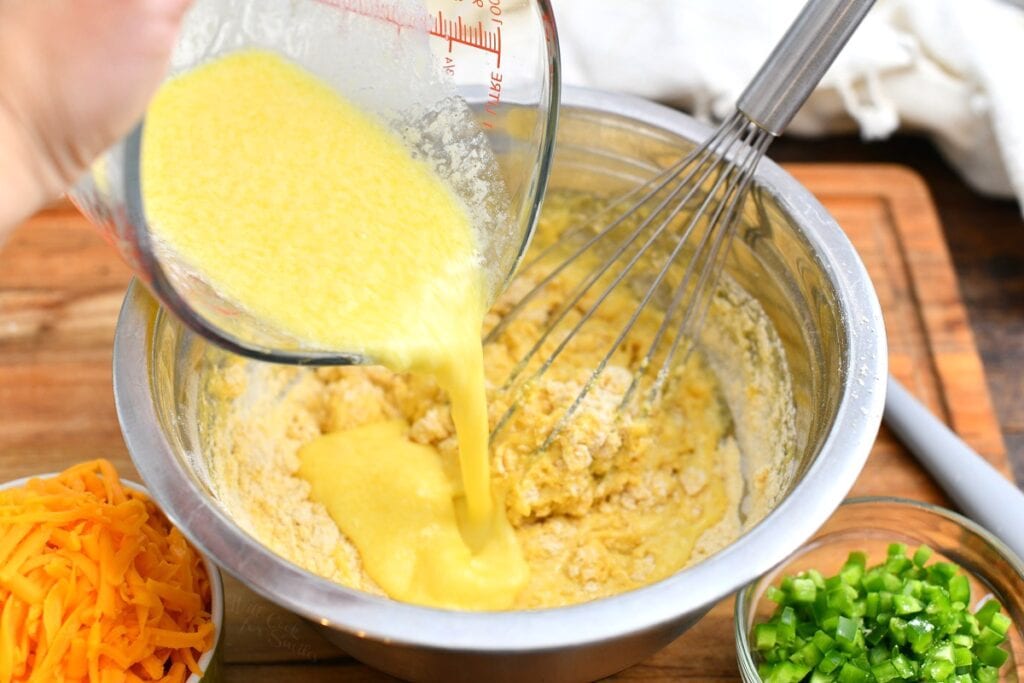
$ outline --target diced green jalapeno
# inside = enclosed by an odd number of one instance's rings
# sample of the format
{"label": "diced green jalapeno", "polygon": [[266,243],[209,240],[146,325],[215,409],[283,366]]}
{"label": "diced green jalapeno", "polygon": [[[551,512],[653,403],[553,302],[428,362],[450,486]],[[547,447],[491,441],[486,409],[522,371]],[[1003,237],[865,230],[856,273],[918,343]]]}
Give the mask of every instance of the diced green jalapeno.
{"label": "diced green jalapeno", "polygon": [[915,552],[913,556],[913,563],[918,567],[923,568],[932,555],[933,553],[932,549],[925,545],[921,545]]}
{"label": "diced green jalapeno", "polygon": [[973,614],[967,610],[971,602],[970,580],[952,563],[939,561],[928,564],[935,552],[923,545],[908,556],[904,544],[891,544],[883,563],[869,567],[865,553],[851,552],[837,574],[828,578],[815,569],[784,578],[777,587],[768,587],[764,596],[778,604],[770,620],[755,626],[751,636],[760,661],[758,671],[764,683],[862,683],[898,681],[943,681],[947,683],[995,683],[1009,655],[1002,646],[1013,624],[996,600],[988,600]]}

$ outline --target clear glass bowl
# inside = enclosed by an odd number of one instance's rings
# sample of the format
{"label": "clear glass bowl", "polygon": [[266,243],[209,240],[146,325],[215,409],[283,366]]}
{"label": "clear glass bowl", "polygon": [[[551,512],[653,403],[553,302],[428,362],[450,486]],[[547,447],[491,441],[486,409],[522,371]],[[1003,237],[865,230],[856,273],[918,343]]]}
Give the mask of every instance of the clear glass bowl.
{"label": "clear glass bowl", "polygon": [[[502,291],[527,246],[537,218],[551,163],[560,89],[557,37],[549,0],[279,0],[196,0],[186,17],[172,59],[169,78],[226,54],[245,49],[271,50],[321,78],[362,110],[371,114],[405,142],[416,157],[425,160],[473,213],[492,298]],[[193,330],[222,347],[253,358],[286,363],[350,364],[364,359],[345,350],[316,348],[262,321],[216,291],[202,275],[186,267],[154,242],[147,219],[140,174],[143,121],[128,137],[106,152],[74,187],[70,197],[104,233],[154,295]]]}
{"label": "clear glass bowl", "polygon": [[734,620],[738,666],[745,683],[761,683],[757,671],[757,658],[750,641],[750,634],[754,624],[769,619],[776,605],[763,596],[767,588],[785,577],[814,567],[827,576],[836,574],[851,551],[860,550],[867,553],[869,565],[882,561],[891,542],[905,543],[911,552],[917,545],[926,544],[936,552],[928,562],[943,560],[958,564],[971,581],[972,609],[990,595],[999,601],[1013,621],[1005,647],[1011,655],[1001,671],[1001,681],[1019,681],[1024,673],[1024,562],[989,532],[970,520],[954,512],[934,505],[905,499],[877,497],[852,499],[844,503],[811,540],[770,571],[737,593]]}

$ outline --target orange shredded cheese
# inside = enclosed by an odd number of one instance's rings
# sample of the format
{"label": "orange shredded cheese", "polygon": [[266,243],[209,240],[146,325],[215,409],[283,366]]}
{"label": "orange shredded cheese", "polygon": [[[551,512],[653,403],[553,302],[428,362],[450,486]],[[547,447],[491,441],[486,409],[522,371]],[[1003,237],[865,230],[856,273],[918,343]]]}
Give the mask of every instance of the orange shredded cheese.
{"label": "orange shredded cheese", "polygon": [[192,673],[202,673],[196,661],[212,646],[215,628],[211,616],[211,582],[201,558],[144,493],[123,486],[113,466],[106,459],[79,464],[50,479],[32,479],[22,487],[0,491],[0,683],[27,681],[87,681],[97,683],[132,681],[182,682]]}

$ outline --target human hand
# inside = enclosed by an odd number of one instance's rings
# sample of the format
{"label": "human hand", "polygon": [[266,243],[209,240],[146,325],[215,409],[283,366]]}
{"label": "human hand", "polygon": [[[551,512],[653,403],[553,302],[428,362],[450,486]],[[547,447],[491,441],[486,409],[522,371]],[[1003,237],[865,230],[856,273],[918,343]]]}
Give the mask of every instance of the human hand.
{"label": "human hand", "polygon": [[162,81],[182,17],[192,0],[0,0],[0,234],[57,196],[74,182],[94,158],[127,133],[143,114],[148,101]]}

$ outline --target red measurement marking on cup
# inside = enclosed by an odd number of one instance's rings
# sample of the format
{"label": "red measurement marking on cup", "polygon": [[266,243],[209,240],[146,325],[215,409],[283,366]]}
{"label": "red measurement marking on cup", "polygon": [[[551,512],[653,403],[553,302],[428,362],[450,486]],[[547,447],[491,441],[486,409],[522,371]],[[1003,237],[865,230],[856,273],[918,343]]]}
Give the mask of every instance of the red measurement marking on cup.
{"label": "red measurement marking on cup", "polygon": [[433,26],[428,34],[449,41],[449,52],[453,51],[455,45],[459,44],[494,54],[496,58],[496,69],[501,67],[501,48],[502,44],[501,27],[497,26],[492,30],[487,28],[482,20],[472,24],[465,24],[460,16],[453,20],[446,17],[440,9],[433,18]]}
{"label": "red measurement marking on cup", "polygon": [[376,19],[394,25],[400,31],[405,28],[423,32],[429,31],[431,23],[423,18],[418,22],[407,13],[399,11],[394,5],[383,0],[314,0],[320,4],[361,16]]}
{"label": "red measurement marking on cup", "polygon": [[[386,0],[314,0],[320,4],[360,16],[382,21],[394,25],[399,33],[404,30],[416,30],[448,42],[448,54],[442,67],[449,76],[455,76],[456,62],[454,55],[455,46],[460,45],[495,55],[495,64],[489,75],[487,87],[487,98],[483,108],[487,115],[494,117],[502,100],[503,76],[501,69],[503,11],[502,0],[471,0],[474,6],[484,10],[485,18],[474,23],[464,22],[461,16],[449,17],[441,10],[430,16],[410,16]],[[483,120],[484,127],[491,128],[494,124]]]}
{"label": "red measurement marking on cup", "polygon": [[320,4],[361,16],[375,19],[394,25],[399,31],[406,29],[421,31],[448,42],[449,53],[453,52],[455,45],[461,45],[493,54],[496,59],[496,68],[500,68],[502,43],[501,22],[495,15],[500,16],[500,1],[490,0],[492,8],[489,22],[495,26],[489,29],[483,20],[472,23],[465,23],[460,15],[453,18],[440,11],[429,17],[410,17],[408,13],[398,10],[395,5],[384,0],[314,0]]}

